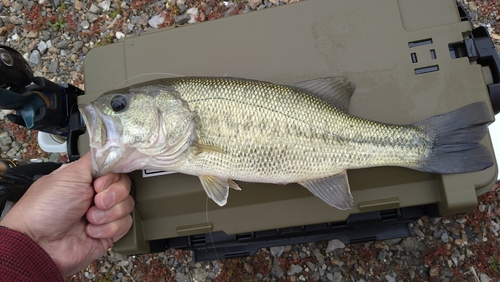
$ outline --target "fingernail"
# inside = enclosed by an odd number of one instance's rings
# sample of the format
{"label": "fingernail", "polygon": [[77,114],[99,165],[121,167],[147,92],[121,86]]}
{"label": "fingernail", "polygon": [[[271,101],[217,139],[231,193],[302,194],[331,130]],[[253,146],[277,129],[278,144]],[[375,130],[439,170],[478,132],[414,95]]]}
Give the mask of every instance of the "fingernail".
{"label": "fingernail", "polygon": [[110,208],[112,205],[114,201],[114,194],[112,193],[104,193],[101,198],[101,205],[106,209]]}
{"label": "fingernail", "polygon": [[93,220],[97,223],[99,223],[105,218],[106,212],[101,210],[95,210],[93,211],[92,212],[92,216]]}
{"label": "fingernail", "polygon": [[88,233],[90,233],[91,236],[96,237],[100,235],[101,231],[101,227],[97,225],[89,225],[87,229]]}

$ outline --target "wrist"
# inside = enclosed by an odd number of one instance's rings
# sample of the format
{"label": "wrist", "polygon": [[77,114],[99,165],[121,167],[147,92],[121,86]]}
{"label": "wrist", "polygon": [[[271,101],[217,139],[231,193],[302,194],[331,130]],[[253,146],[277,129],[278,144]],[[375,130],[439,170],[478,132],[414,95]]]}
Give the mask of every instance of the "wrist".
{"label": "wrist", "polygon": [[8,215],[12,214],[9,212],[0,222],[0,226],[2,226],[12,230],[20,232],[26,235],[36,242],[38,245],[39,243],[37,239],[31,231],[26,225],[23,220],[18,218],[16,219],[11,216]]}

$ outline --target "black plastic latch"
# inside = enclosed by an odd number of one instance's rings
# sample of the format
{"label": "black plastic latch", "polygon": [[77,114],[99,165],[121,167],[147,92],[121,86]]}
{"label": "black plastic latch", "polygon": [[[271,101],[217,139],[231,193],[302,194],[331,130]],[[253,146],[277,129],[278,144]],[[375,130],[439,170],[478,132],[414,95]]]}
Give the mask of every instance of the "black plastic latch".
{"label": "black plastic latch", "polygon": [[[489,66],[493,80],[492,84],[487,85],[492,107],[495,114],[500,113],[500,60],[498,54],[486,28],[481,26],[472,30],[469,40],[465,40],[468,55],[470,56],[477,57],[477,62],[483,66]],[[470,38],[474,46],[472,49]]]}
{"label": "black plastic latch", "polygon": [[79,136],[85,133],[85,129],[86,127],[84,122],[79,112],[76,108],[76,102],[75,107],[69,118],[68,130],[67,145],[67,153],[69,161],[74,161],[80,158],[78,147],[78,142]]}

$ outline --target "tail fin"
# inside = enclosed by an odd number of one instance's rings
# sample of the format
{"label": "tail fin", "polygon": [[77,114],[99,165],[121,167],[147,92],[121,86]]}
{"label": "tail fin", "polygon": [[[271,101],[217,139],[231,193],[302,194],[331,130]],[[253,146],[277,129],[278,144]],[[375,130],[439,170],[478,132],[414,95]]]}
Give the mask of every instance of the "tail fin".
{"label": "tail fin", "polygon": [[463,173],[483,170],[493,165],[492,157],[490,151],[485,147],[479,143],[488,131],[487,125],[490,121],[489,111],[487,105],[483,102],[477,102],[448,113],[433,117],[413,125],[423,128],[428,135],[434,140],[431,153],[428,156],[417,169],[421,171],[446,174],[449,173]]}

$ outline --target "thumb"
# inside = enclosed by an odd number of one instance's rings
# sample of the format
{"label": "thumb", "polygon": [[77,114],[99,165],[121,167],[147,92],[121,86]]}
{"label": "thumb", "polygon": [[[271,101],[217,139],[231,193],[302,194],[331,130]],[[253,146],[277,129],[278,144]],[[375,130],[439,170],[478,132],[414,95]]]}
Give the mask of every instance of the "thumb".
{"label": "thumb", "polygon": [[56,174],[57,173],[60,178],[61,172],[65,172],[68,176],[72,176],[79,175],[91,184],[92,178],[91,172],[92,170],[92,164],[90,151],[85,154],[77,160],[73,162],[65,164],[53,171],[50,175]]}

